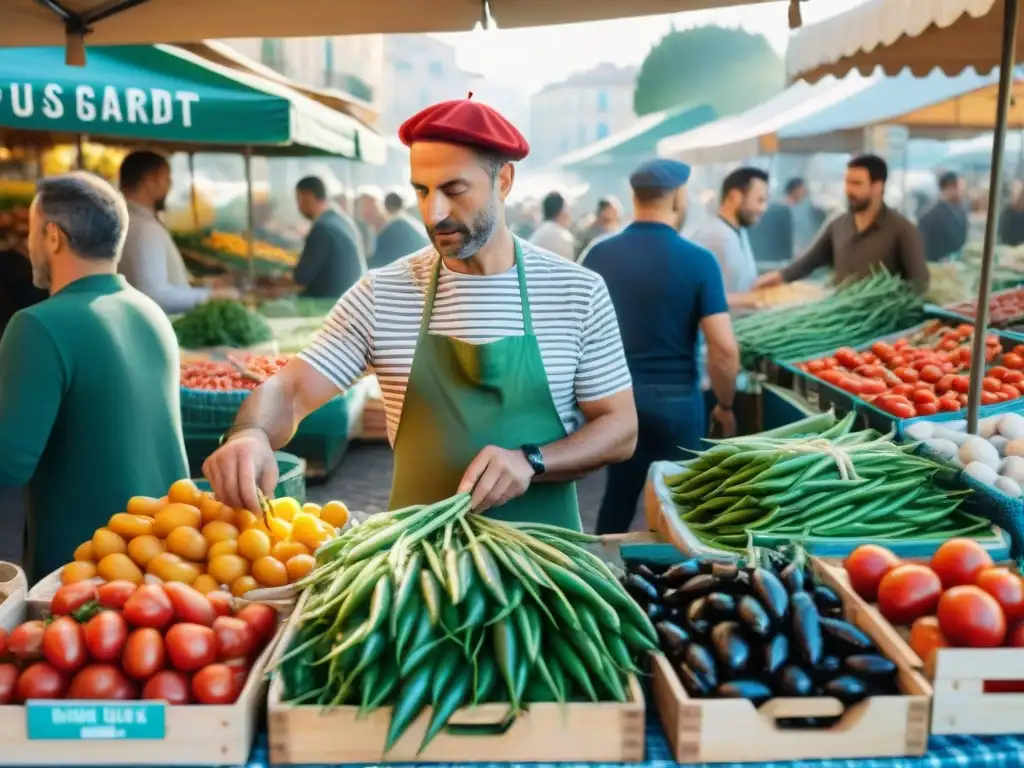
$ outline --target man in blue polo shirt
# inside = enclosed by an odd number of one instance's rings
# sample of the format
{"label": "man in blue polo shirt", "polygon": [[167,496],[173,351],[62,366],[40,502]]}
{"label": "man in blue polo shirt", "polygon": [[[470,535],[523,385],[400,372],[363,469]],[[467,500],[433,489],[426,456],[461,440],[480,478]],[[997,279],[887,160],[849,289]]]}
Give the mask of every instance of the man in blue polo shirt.
{"label": "man in blue polo shirt", "polygon": [[732,406],[739,363],[738,348],[731,327],[721,269],[714,255],[678,234],[686,215],[686,184],[691,170],[685,163],[660,158],[643,163],[630,177],[635,214],[633,222],[620,233],[599,240],[589,249],[584,265],[603,276],[618,318],[628,364],[633,380],[639,427],[637,448],[631,460],[609,466],[606,492],[600,508],[597,531],[602,534],[628,531],[651,463],[658,460],[676,460],[684,457],[683,448],[697,449],[706,430],[697,351],[698,333],[704,334],[708,347],[708,371],[718,404],[710,415],[727,436],[736,432]]}

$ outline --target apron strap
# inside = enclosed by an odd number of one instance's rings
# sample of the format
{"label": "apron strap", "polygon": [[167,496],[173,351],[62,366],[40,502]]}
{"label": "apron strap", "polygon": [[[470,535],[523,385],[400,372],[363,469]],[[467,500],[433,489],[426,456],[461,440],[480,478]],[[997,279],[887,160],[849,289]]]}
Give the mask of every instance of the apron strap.
{"label": "apron strap", "polygon": [[[523,253],[519,239],[513,235],[516,268],[525,336],[533,336],[534,332],[527,287]],[[420,341],[428,334],[439,278],[442,258],[439,253],[432,271],[425,297],[424,308],[418,335]]]}

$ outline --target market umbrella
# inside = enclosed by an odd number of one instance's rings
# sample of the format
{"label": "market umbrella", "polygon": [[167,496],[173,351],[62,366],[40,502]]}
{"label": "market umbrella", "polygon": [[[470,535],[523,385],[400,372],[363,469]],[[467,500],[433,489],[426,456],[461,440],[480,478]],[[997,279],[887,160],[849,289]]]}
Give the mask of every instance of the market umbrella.
{"label": "market umbrella", "polygon": [[[1004,146],[1012,92],[1014,64],[1018,59],[1019,0],[872,0],[859,7],[803,29],[793,36],[787,51],[787,71],[790,77],[814,81],[828,74],[842,76],[855,69],[866,73],[878,65],[891,74],[908,67],[916,74],[924,74],[937,67],[949,75],[970,67],[985,73],[998,66],[1001,74],[996,102],[988,208],[983,248],[976,328],[987,328],[992,266],[1002,178]],[[970,430],[976,432],[984,366],[978,365],[971,368],[968,420]],[[985,332],[975,334],[973,360],[984,360]]]}

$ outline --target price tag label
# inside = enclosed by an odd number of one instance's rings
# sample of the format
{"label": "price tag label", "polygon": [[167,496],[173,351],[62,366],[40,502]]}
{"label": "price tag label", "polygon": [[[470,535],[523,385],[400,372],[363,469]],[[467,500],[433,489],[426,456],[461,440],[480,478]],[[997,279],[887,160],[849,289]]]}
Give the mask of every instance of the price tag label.
{"label": "price tag label", "polygon": [[33,700],[27,702],[26,709],[28,739],[33,740],[162,740],[165,736],[165,704],[161,702],[149,702],[55,701]]}

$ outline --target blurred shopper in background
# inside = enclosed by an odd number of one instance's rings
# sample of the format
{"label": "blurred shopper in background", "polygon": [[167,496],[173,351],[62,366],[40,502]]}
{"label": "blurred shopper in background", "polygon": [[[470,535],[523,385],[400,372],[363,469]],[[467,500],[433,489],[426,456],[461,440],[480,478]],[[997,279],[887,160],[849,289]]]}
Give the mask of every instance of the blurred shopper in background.
{"label": "blurred shopper in background", "polygon": [[530,243],[570,260],[574,260],[575,254],[575,240],[569,228],[572,223],[571,213],[563,196],[557,192],[550,192],[542,201],[541,208],[544,221],[530,237]]}
{"label": "blurred shopper in background", "polygon": [[383,205],[383,193],[377,187],[362,187],[358,192],[355,204],[355,218],[362,237],[362,249],[364,254],[369,255],[374,253],[376,248],[376,241],[378,234],[388,221]]}
{"label": "blurred shopper in background", "polygon": [[577,243],[577,257],[582,262],[582,255],[591,244],[598,238],[617,232],[621,229],[621,206],[618,200],[610,196],[601,198],[598,202],[593,221],[584,229]]}
{"label": "blurred shopper in background", "polygon": [[406,212],[403,199],[397,192],[389,192],[385,198],[384,205],[389,217],[388,223],[378,233],[376,250],[369,266],[375,269],[389,264],[403,257],[414,253],[426,247],[429,243],[424,225]]}
{"label": "blurred shopper in background", "polygon": [[924,244],[926,259],[931,262],[940,261],[959,252],[966,242],[968,233],[968,217],[963,195],[963,182],[954,172],[945,172],[939,178],[939,199],[922,214],[918,222],[918,228]]}
{"label": "blurred shopper in background", "polygon": [[303,297],[337,299],[365,273],[365,266],[360,257],[357,245],[347,230],[339,212],[329,204],[324,183],[319,177],[309,176],[300,180],[296,186],[296,202],[300,213],[313,223],[293,274],[295,283],[303,287]]}

